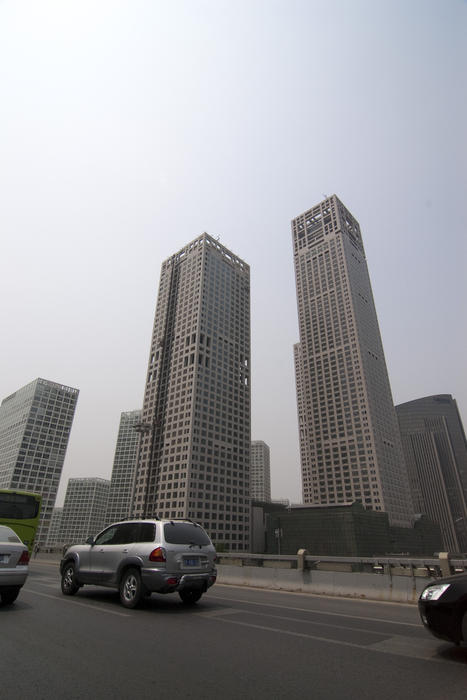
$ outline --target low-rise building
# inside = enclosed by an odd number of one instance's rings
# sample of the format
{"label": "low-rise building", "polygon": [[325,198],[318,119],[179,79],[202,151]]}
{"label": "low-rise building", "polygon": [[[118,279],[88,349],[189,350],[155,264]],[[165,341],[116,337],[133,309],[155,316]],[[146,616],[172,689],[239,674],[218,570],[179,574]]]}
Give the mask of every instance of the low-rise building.
{"label": "low-rise building", "polygon": [[443,549],[440,527],[425,517],[418,517],[411,527],[390,526],[388,514],[367,509],[358,501],[334,506],[304,505],[285,508],[278,505],[254,503],[252,521],[255,527],[253,542],[259,547],[262,539],[265,549],[257,549],[256,553],[281,554],[294,554],[300,549],[306,549],[311,555],[330,556],[365,557],[402,554],[416,556],[430,556]]}

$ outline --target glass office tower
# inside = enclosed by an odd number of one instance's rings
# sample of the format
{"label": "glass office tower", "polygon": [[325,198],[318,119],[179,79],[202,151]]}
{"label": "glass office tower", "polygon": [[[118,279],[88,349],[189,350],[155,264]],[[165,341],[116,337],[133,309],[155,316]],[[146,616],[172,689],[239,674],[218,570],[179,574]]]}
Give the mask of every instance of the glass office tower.
{"label": "glass office tower", "polygon": [[110,485],[108,480],[96,477],[85,477],[81,478],[72,478],[68,481],[59,529],[59,537],[60,544],[83,544],[90,535],[96,536],[107,525],[106,515]]}
{"label": "glass office tower", "polygon": [[44,545],[55,502],[76,406],[79,390],[60,384],[39,378],[4,399],[0,407],[0,488],[15,489],[39,493],[42,497],[42,503],[40,523],[36,539],[37,545]]}
{"label": "glass office tower", "polygon": [[450,394],[429,396],[395,406],[400,426],[402,441],[415,511],[426,515],[440,526],[446,550],[455,553],[467,553],[467,441],[456,401]]}
{"label": "glass office tower", "polygon": [[252,500],[267,502],[271,501],[270,459],[270,447],[263,441],[259,440],[257,441],[252,441],[251,446],[250,477],[250,496]]}
{"label": "glass office tower", "polygon": [[140,430],[142,414],[141,410],[123,412],[121,415],[112,472],[106,519],[108,524],[130,517],[137,459],[139,454]]}
{"label": "glass office tower", "polygon": [[299,324],[300,342],[294,347],[303,495],[304,504],[337,504],[360,500],[367,509],[388,512],[391,524],[409,526],[412,520],[412,508],[397,419],[395,413],[359,224],[338,198],[333,195],[292,220],[292,230]]}
{"label": "glass office tower", "polygon": [[134,512],[135,516],[187,517],[196,520],[206,528],[215,542],[231,550],[247,550],[249,545],[250,384],[250,274],[248,265],[216,240],[205,233],[166,260],[162,265],[143,404],[141,449],[135,485]]}

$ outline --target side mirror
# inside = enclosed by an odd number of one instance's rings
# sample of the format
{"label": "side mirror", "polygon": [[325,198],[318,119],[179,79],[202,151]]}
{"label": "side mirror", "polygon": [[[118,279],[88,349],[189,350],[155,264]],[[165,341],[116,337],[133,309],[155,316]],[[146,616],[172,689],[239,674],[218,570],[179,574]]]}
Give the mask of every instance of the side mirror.
{"label": "side mirror", "polygon": [[86,540],[86,544],[93,546],[95,542],[95,540],[94,536],[90,535]]}

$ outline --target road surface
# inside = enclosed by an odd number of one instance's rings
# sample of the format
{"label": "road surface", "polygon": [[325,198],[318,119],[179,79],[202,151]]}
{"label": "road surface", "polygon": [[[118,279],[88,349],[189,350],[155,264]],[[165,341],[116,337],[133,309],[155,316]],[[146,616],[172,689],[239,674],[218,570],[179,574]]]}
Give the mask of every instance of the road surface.
{"label": "road surface", "polygon": [[401,700],[464,700],[467,696],[467,650],[438,641],[426,633],[419,620],[416,607],[216,585],[192,609],[183,605],[177,595],[153,596],[139,609],[132,611],[121,607],[116,591],[88,586],[72,598],[61,595],[58,566],[33,560],[28,580],[15,605],[0,609],[0,696],[2,700],[97,699],[201,698],[274,700],[283,698]]}

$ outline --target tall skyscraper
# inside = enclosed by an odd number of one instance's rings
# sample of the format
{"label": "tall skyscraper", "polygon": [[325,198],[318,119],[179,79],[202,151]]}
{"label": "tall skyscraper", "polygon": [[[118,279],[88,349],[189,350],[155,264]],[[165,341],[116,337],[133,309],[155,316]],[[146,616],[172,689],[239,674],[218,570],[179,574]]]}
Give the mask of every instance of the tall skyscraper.
{"label": "tall skyscraper", "polygon": [[40,523],[36,539],[37,544],[44,545],[56,497],[74,415],[79,390],[60,384],[39,378],[4,399],[0,407],[0,487],[35,492],[42,495],[42,505]]}
{"label": "tall skyscraper", "polygon": [[188,517],[202,523],[216,543],[224,543],[230,550],[246,550],[249,544],[250,381],[250,309],[249,266],[210,236],[203,234],[163,263],[150,350],[142,419],[143,435],[135,488],[134,512],[136,516]]}
{"label": "tall skyscraper", "polygon": [[440,525],[444,543],[447,550],[454,553],[467,552],[467,441],[456,402],[451,395],[434,395],[407,402],[396,406],[414,506],[416,512],[425,514],[432,520]]}
{"label": "tall skyscraper", "polygon": [[123,412],[121,416],[112,472],[106,519],[108,524],[130,517],[134,484],[136,464],[139,451],[140,434],[139,430],[141,423],[142,414],[141,410]]}
{"label": "tall skyscraper", "polygon": [[59,539],[61,544],[77,544],[84,543],[89,536],[98,534],[106,525],[106,515],[110,484],[108,480],[95,477],[87,477],[83,478],[73,478],[69,479],[65,496],[59,531]]}
{"label": "tall skyscraper", "polygon": [[393,403],[359,224],[335,194],[294,219],[292,229],[299,323],[300,343],[294,346],[303,494],[304,504],[336,504],[359,500],[369,509],[388,512],[391,524],[409,526],[413,517],[398,425]]}
{"label": "tall skyscraper", "polygon": [[267,502],[271,502],[270,461],[270,450],[268,445],[262,441],[251,441],[251,448],[250,471],[250,496],[251,500]]}

